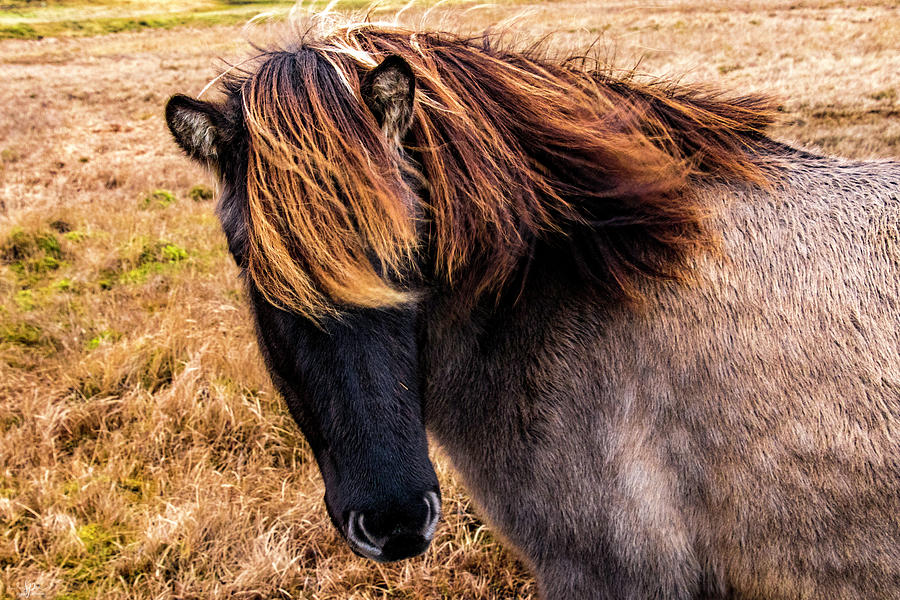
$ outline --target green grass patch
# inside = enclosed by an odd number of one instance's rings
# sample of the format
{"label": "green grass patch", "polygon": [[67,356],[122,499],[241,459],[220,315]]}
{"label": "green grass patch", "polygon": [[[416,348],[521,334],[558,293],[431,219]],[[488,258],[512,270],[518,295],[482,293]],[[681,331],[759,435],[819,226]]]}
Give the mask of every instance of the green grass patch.
{"label": "green grass patch", "polygon": [[69,554],[60,554],[55,557],[55,564],[61,568],[63,577],[69,589],[63,594],[55,596],[55,600],[65,599],[70,600],[84,600],[97,597],[102,590],[112,588],[118,583],[114,561],[131,541],[130,537],[124,529],[107,527],[98,523],[90,523],[76,528],[75,534],[82,546],[83,550]]}
{"label": "green grass patch", "polygon": [[[116,262],[114,266],[102,270],[98,282],[102,289],[110,289],[117,284],[139,284],[147,280],[150,275],[169,272],[172,268],[188,259],[190,255],[186,249],[165,240],[149,241],[139,238],[129,243],[123,251],[127,255]],[[137,253],[134,249],[135,241],[139,244]]]}
{"label": "green grass patch", "polygon": [[42,34],[37,30],[31,26],[26,24],[16,24],[14,25],[8,25],[0,26],[0,39],[4,38],[9,39],[26,39],[31,40],[36,39],[40,39],[47,36]]}
{"label": "green grass patch", "polygon": [[117,338],[113,331],[105,330],[89,340],[86,344],[87,350],[94,350],[98,348],[102,345]]}
{"label": "green grass patch", "polygon": [[185,259],[189,256],[186,250],[174,244],[164,241],[160,241],[144,250],[139,257],[139,264],[160,263],[168,263],[177,262]]}
{"label": "green grass patch", "polygon": [[20,284],[27,288],[33,286],[50,272],[55,271],[65,264],[63,260],[64,254],[58,238],[55,233],[44,231],[28,231],[19,227],[14,227],[0,243],[0,264],[6,264],[18,277]]}
{"label": "green grass patch", "polygon": [[19,321],[0,324],[0,341],[27,347],[36,347],[48,345],[49,341],[45,338],[43,332],[40,327],[29,323]]}
{"label": "green grass patch", "polygon": [[166,272],[173,264],[182,262],[189,257],[187,251],[179,246],[165,241],[159,241],[151,245],[146,246],[139,256],[135,267],[121,274],[119,282],[133,284],[145,282],[150,275]]}
{"label": "green grass patch", "polygon": [[213,200],[214,196],[213,190],[203,185],[195,185],[188,191],[188,197],[195,202],[204,202]]}
{"label": "green grass patch", "polygon": [[73,230],[67,232],[62,235],[66,240],[74,242],[80,242],[84,240],[87,236],[85,232],[77,230]]}
{"label": "green grass patch", "polygon": [[72,498],[76,496],[79,492],[81,488],[80,483],[76,480],[69,480],[64,482],[60,488],[61,494],[67,498]]}
{"label": "green grass patch", "polygon": [[55,291],[60,292],[68,292],[75,291],[75,286],[71,279],[67,278],[62,278],[52,284],[51,288]]}
{"label": "green grass patch", "polygon": [[34,295],[32,289],[22,289],[17,292],[14,298],[14,302],[15,302],[20,311],[26,312],[34,310],[36,306]]}
{"label": "green grass patch", "polygon": [[8,264],[32,257],[41,252],[48,256],[58,259],[62,258],[62,251],[58,240],[54,234],[45,232],[28,232],[19,227],[15,227],[0,244],[0,260]]}
{"label": "green grass patch", "polygon": [[78,538],[84,545],[87,552],[93,560],[103,560],[108,558],[115,553],[117,548],[122,540],[122,536],[111,531],[98,524],[90,524],[79,527],[75,532]]}
{"label": "green grass patch", "polygon": [[141,203],[144,208],[166,208],[176,203],[177,199],[173,193],[167,190],[161,189],[157,189],[144,196]]}
{"label": "green grass patch", "polygon": [[117,490],[126,498],[129,503],[142,502],[147,500],[156,494],[157,487],[157,483],[151,479],[147,480],[137,477],[132,476],[119,479],[116,483]]}

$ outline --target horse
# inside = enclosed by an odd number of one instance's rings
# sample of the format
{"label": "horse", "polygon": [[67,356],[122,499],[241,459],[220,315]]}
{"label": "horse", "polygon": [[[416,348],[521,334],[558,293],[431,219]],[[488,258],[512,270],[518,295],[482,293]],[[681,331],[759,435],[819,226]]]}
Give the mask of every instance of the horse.
{"label": "horse", "polygon": [[208,102],[177,94],[166,104],[166,122],[180,148],[215,172],[222,186],[217,211],[231,254],[241,268],[264,362],[321,468],[328,516],[354,552],[375,561],[397,561],[424,552],[435,533],[441,514],[440,489],[429,457],[427,431],[443,449],[484,517],[534,572],[543,599],[899,598],[900,585],[900,163],[888,161],[857,162],[822,156],[774,141],[765,133],[777,110],[771,100],[622,75],[586,60],[554,58],[538,47],[522,49],[489,33],[477,37],[350,20],[266,49],[219,81],[220,99]]}

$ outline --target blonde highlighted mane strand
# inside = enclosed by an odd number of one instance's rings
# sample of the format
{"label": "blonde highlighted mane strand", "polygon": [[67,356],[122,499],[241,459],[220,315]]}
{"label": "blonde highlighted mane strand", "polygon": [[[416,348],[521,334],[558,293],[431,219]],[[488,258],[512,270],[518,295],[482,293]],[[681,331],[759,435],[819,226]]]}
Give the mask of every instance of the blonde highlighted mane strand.
{"label": "blonde highlighted mane strand", "polygon": [[350,90],[359,86],[354,71],[341,64],[347,60],[308,52],[271,54],[243,84],[243,112],[250,143],[247,182],[250,242],[248,270],[262,293],[275,303],[313,317],[334,311],[333,302],[365,307],[391,306],[408,300],[407,295],[381,277],[383,273],[402,273],[411,263],[410,258],[416,245],[415,224],[410,203],[403,201],[412,194],[404,187],[394,155],[371,117]]}
{"label": "blonde highlighted mane strand", "polygon": [[[492,34],[468,40],[448,33],[418,31],[393,24],[349,23],[324,27],[316,21],[292,48],[263,52],[255,70],[225,84],[241,96],[250,145],[247,184],[250,234],[249,273],[262,293],[274,303],[312,317],[339,311],[340,305],[387,308],[410,300],[401,278],[412,273],[422,230],[433,264],[428,270],[450,285],[467,287],[473,299],[502,290],[539,239],[581,227],[594,230],[593,242],[582,258],[598,283],[610,294],[634,299],[637,276],[684,278],[692,255],[717,243],[703,225],[708,216],[691,193],[696,181],[712,177],[764,182],[768,174],[763,147],[769,143],[763,132],[772,120],[774,106],[762,96],[725,99],[701,89],[642,83],[585,66],[585,60],[550,60],[537,51],[518,51],[500,47]],[[360,80],[390,54],[407,60],[416,77],[416,104],[406,149],[427,185],[427,196],[416,199],[400,175],[407,166],[385,137],[360,97]]]}

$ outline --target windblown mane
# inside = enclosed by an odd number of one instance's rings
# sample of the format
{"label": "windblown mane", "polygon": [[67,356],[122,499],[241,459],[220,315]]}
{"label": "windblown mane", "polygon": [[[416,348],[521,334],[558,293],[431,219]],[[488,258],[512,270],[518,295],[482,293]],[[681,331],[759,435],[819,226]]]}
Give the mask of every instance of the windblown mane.
{"label": "windblown mane", "polygon": [[[590,228],[592,241],[578,256],[609,293],[633,298],[638,276],[681,277],[692,254],[716,242],[703,224],[707,216],[692,194],[692,186],[703,177],[734,178],[759,182],[765,180],[764,131],[774,112],[768,99],[752,96],[729,99],[695,88],[640,83],[566,61],[553,61],[538,53],[498,49],[489,35],[473,39],[368,23],[344,25],[317,39],[304,38],[295,48],[262,52],[256,69],[232,80],[225,87],[241,96],[249,144],[247,187],[249,202],[249,274],[269,300],[311,317],[334,311],[337,304],[371,307],[396,305],[408,299],[396,281],[411,270],[416,253],[428,253],[430,275],[471,291],[471,298],[500,291],[541,238],[564,235],[576,228]],[[417,80],[414,120],[404,144],[426,186],[420,201],[408,187],[405,166],[360,98],[360,81],[388,55],[400,55],[410,64]]]}

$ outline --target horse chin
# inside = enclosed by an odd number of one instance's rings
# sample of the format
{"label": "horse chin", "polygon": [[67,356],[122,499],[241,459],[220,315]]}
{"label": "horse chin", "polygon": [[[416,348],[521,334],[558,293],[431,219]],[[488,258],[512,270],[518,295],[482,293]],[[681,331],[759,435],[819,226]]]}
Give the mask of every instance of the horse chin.
{"label": "horse chin", "polygon": [[398,543],[393,551],[387,548],[381,554],[373,556],[362,553],[351,546],[351,550],[357,555],[374,561],[378,563],[386,563],[397,562],[413,558],[422,554],[427,550],[430,545],[430,540],[418,536],[403,543]]}
{"label": "horse chin", "polygon": [[393,539],[381,550],[363,547],[354,543],[345,535],[343,536],[352,552],[358,556],[380,563],[388,563],[401,561],[418,556],[425,552],[430,545],[431,540],[422,536],[414,534]]}

